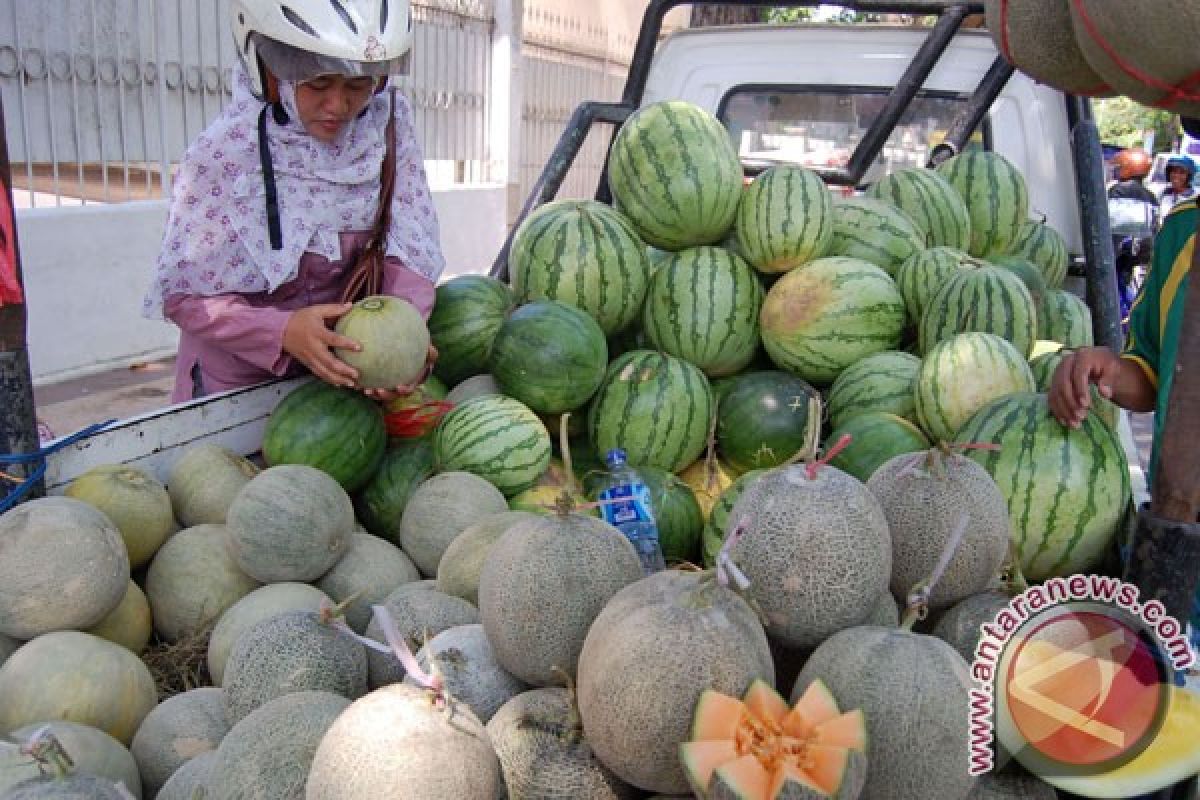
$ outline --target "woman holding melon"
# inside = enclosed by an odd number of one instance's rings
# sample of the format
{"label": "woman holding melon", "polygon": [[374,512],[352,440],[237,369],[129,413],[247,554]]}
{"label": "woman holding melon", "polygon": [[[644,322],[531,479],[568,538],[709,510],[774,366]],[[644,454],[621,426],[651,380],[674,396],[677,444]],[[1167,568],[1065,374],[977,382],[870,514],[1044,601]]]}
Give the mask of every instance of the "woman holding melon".
{"label": "woman holding melon", "polygon": [[[409,0],[231,0],[230,16],[239,57],[233,101],[190,147],[179,168],[156,277],[145,299],[144,315],[171,319],[181,330],[173,403],[308,370],[333,385],[360,388],[359,373],[334,351],[358,351],[360,344],[330,327],[352,308],[346,300],[366,292],[404,298],[427,318],[433,306],[436,282],[444,267],[437,222],[407,101],[399,93],[384,91],[390,75],[405,71],[413,36]],[[412,390],[411,386],[363,389],[383,401]],[[425,372],[437,354],[430,348]]]}

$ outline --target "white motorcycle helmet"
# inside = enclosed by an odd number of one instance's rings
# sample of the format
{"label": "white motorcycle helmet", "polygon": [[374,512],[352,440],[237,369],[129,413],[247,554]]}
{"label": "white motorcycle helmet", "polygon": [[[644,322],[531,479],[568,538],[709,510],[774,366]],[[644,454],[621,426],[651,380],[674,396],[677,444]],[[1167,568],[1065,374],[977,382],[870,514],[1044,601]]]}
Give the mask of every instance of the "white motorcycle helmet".
{"label": "white motorcycle helmet", "polygon": [[413,25],[409,0],[230,0],[231,25],[237,51],[249,76],[254,94],[261,99],[270,100],[265,70],[282,80],[303,81],[329,74],[381,77],[405,72],[413,39]]}

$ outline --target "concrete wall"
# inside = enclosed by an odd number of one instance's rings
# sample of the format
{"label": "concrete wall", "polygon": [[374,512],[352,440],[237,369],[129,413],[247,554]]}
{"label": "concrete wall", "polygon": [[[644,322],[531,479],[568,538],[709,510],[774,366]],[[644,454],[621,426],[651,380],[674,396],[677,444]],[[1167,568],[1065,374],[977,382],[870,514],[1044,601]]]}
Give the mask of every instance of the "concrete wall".
{"label": "concrete wall", "polygon": [[[155,201],[112,205],[17,210],[17,222],[29,315],[28,340],[34,383],[40,385],[168,356],[175,352],[177,333],[173,325],[142,318],[140,301],[153,273],[166,215],[166,202]],[[470,185],[434,191],[447,263],[445,276],[488,270],[505,237],[505,195],[502,185]]]}

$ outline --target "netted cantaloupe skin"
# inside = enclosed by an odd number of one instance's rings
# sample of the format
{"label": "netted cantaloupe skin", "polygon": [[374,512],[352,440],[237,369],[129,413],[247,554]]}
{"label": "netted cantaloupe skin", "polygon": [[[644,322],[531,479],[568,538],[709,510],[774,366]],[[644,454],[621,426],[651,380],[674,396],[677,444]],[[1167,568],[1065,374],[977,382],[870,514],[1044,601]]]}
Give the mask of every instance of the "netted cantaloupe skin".
{"label": "netted cantaloupe skin", "polygon": [[136,760],[148,794],[153,796],[184,763],[205,752],[216,749],[231,727],[227,717],[224,691],[218,688],[202,687],[178,694],[166,699],[146,716],[133,739],[130,750]]}
{"label": "netted cantaloupe skin", "polygon": [[[528,687],[506,671],[497,661],[482,625],[472,624],[449,628],[436,635],[415,654],[426,673],[439,675],[446,691],[470,708],[485,725],[501,706]],[[404,682],[415,685],[413,677],[407,674]]]}
{"label": "netted cantaloupe skin", "polygon": [[1053,787],[1017,766],[1011,766],[999,772],[990,772],[980,776],[976,786],[968,796],[968,800],[1056,800],[1057,794]]}
{"label": "netted cantaloupe skin", "polygon": [[957,454],[932,453],[899,455],[879,467],[866,484],[883,509],[892,538],[892,567],[890,587],[898,602],[905,603],[913,588],[930,577],[956,533],[957,527],[965,521],[966,528],[926,603],[931,610],[945,608],[987,588],[998,576],[1008,555],[1011,534],[1007,502],[991,475],[974,461]]}
{"label": "netted cantaloupe skin", "polygon": [[941,614],[931,633],[951,645],[969,665],[975,660],[975,650],[981,636],[981,625],[994,622],[997,615],[1007,607],[1012,598],[1004,592],[994,589],[978,593],[964,599]]}
{"label": "netted cantaloupe skin", "polygon": [[[125,594],[118,606],[96,625],[89,628],[87,632],[125,647],[135,654],[140,654],[145,648],[153,632],[152,614],[147,597],[141,588],[135,581],[129,580]],[[3,662],[2,646],[0,646],[0,663]]]}
{"label": "netted cantaloupe skin", "polygon": [[675,793],[688,791],[689,785],[679,760],[679,744],[689,739],[694,707],[703,691],[710,688],[732,696],[742,696],[755,678],[774,684],[774,668],[766,636],[754,610],[732,590],[719,586],[711,575],[664,570],[641,580],[616,593],[592,624],[579,659],[578,700],[585,733],[598,758],[624,781],[648,791]]}
{"label": "netted cantaloupe skin", "polygon": [[352,699],[362,696],[367,691],[367,660],[363,646],[322,619],[320,614],[311,612],[287,612],[256,623],[238,638],[227,661],[223,678],[229,722],[235,725],[255,709],[276,698],[299,691],[327,691]]}
{"label": "netted cantaloupe skin", "polygon": [[87,471],[73,480],[64,491],[65,495],[88,503],[107,515],[118,528],[125,543],[131,567],[136,568],[148,563],[157,551],[176,528],[172,503],[166,488],[155,478],[144,470],[126,465],[100,465]]}
{"label": "netted cantaloupe skin", "polygon": [[207,660],[210,675],[215,686],[222,685],[225,667],[230,653],[239,636],[255,624],[278,614],[293,611],[319,611],[323,604],[333,605],[331,599],[322,591],[307,584],[283,581],[256,589],[243,597],[221,615],[209,637]]}
{"label": "netted cantaloupe skin", "polygon": [[130,577],[130,563],[119,530],[107,516],[87,503],[67,497],[45,497],[26,502],[0,516],[0,633],[25,641],[51,631],[89,628],[102,620],[123,600]]}
{"label": "netted cantaloupe skin", "polygon": [[1111,96],[1113,92],[1104,79],[1089,65],[1076,40],[1068,3],[1039,0],[985,0],[986,25],[1003,56],[1037,81],[1069,93],[1090,96]]}
{"label": "netted cantaloupe skin", "polygon": [[499,762],[483,725],[467,707],[451,698],[444,707],[434,702],[429,691],[402,683],[381,688],[355,702],[337,718],[323,739],[313,759],[306,789],[305,800],[373,800],[390,797],[412,800],[497,800],[504,795],[504,787]]}
{"label": "netted cantaloupe skin", "polygon": [[368,533],[356,532],[351,536],[349,549],[333,568],[314,584],[337,603],[350,602],[343,610],[344,617],[352,629],[361,634],[365,629],[371,617],[371,606],[379,602],[398,586],[421,579],[420,573],[406,554],[392,543]]}
{"label": "netted cantaloupe skin", "polygon": [[[36,723],[19,728],[8,733],[7,740],[19,743],[26,743],[44,729],[55,737],[74,764],[75,770],[115,783],[120,782],[137,798],[143,797],[143,789],[137,763],[123,744],[108,734],[88,725],[59,720],[46,723]],[[36,762],[15,750],[0,749],[0,797],[7,797],[6,792],[21,782],[37,778],[42,773]]]}
{"label": "netted cantaloupe skin", "polygon": [[[407,642],[414,653],[439,633],[452,627],[480,623],[479,612],[474,606],[464,600],[437,591],[431,580],[403,585],[387,596],[381,604],[387,609],[400,634]],[[367,651],[370,687],[377,688],[404,680],[405,670],[396,657],[390,654],[378,652],[372,649]],[[366,628],[366,636],[382,643],[386,641],[382,628],[377,619],[373,618]]]}
{"label": "netted cantaloupe skin", "polygon": [[407,504],[401,519],[399,534],[399,543],[425,577],[436,578],[439,563],[446,550],[457,536],[468,527],[493,514],[509,510],[508,504],[503,494],[490,483],[482,478],[466,472],[446,472],[432,477],[417,487]]}
{"label": "netted cantaloupe skin", "polygon": [[874,625],[886,627],[897,627],[900,623],[900,614],[898,606],[890,592],[886,591],[879,595],[875,604],[867,616],[860,624],[867,625]]}
{"label": "netted cantaloupe skin", "polygon": [[437,587],[439,591],[462,598],[474,605],[478,605],[478,590],[480,574],[491,550],[507,530],[518,522],[534,519],[535,515],[524,511],[507,511],[487,516],[464,530],[452,541],[440,560],[437,573]]}
{"label": "netted cantaloupe skin", "polygon": [[203,792],[200,798],[209,798],[208,786],[217,755],[216,750],[204,752],[188,761],[177,770],[160,789],[155,800],[197,800],[197,791]]}
{"label": "netted cantaloupe skin", "polygon": [[161,638],[168,642],[175,642],[200,631],[240,599],[260,586],[259,582],[244,572],[230,553],[228,546],[229,531],[226,525],[205,524],[181,531],[171,538],[157,553],[146,574],[146,591],[156,630]]}
{"label": "netted cantaloupe skin", "polygon": [[592,622],[616,592],[643,577],[641,562],[627,537],[615,528],[594,517],[581,514],[556,515],[519,523],[508,530],[490,553],[479,580],[480,617],[500,663],[515,676],[534,686],[561,685],[563,672],[574,677],[580,652]]}
{"label": "netted cantaloupe skin", "polygon": [[487,724],[487,731],[499,758],[510,797],[528,800],[573,800],[578,797],[593,800],[630,800],[639,796],[639,792],[615,776],[596,756],[585,738],[570,694],[565,688],[538,688],[521,694],[508,701]]}
{"label": "netted cantaloupe skin", "polygon": [[862,797],[896,800],[925,800],[932,797],[965,800],[976,782],[967,772],[969,740],[968,718],[970,681],[967,664],[955,650],[939,639],[898,629],[863,625],[838,632],[817,647],[799,674],[790,698],[794,704],[812,682],[818,678],[826,684],[841,708],[861,708],[867,723],[867,777]]}
{"label": "netted cantaloupe skin", "polygon": [[114,783],[106,779],[83,773],[76,772],[60,779],[50,775],[45,775],[16,785],[4,796],[5,800],[127,800],[127,794]]}
{"label": "netted cantaloupe skin", "polygon": [[190,527],[204,523],[225,524],[229,508],[237,494],[260,470],[252,462],[219,445],[206,443],[189,448],[172,467],[167,479],[167,489],[177,518],[185,526]]}
{"label": "netted cantaloupe skin", "polygon": [[301,691],[277,698],[259,707],[235,724],[218,747],[208,782],[208,797],[224,800],[289,800],[303,796],[309,769],[321,740],[334,722],[350,705],[350,700],[338,694],[322,691]]}
{"label": "netted cantaloupe skin", "polygon": [[790,466],[769,472],[753,482],[741,496],[729,517],[728,528],[744,519],[747,531],[732,549],[732,558],[750,581],[748,593],[764,612],[769,634],[789,648],[812,648],[835,632],[860,623],[873,608],[880,593],[887,588],[892,568],[891,538],[882,509],[860,481],[834,467],[819,467],[812,478],[805,466]]}

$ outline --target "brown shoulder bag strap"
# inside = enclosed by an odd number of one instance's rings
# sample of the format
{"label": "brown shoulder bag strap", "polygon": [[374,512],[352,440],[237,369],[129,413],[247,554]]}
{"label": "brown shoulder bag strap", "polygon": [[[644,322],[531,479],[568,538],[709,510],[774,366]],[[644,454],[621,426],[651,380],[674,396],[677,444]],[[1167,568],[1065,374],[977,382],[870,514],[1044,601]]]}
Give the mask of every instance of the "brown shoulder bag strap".
{"label": "brown shoulder bag strap", "polygon": [[383,269],[387,246],[387,235],[390,228],[392,199],[394,190],[396,157],[395,128],[395,89],[389,89],[389,117],[385,134],[386,148],[381,170],[381,184],[378,210],[371,237],[359,256],[345,287],[342,298],[344,302],[354,302],[367,296],[378,294],[381,290]]}

